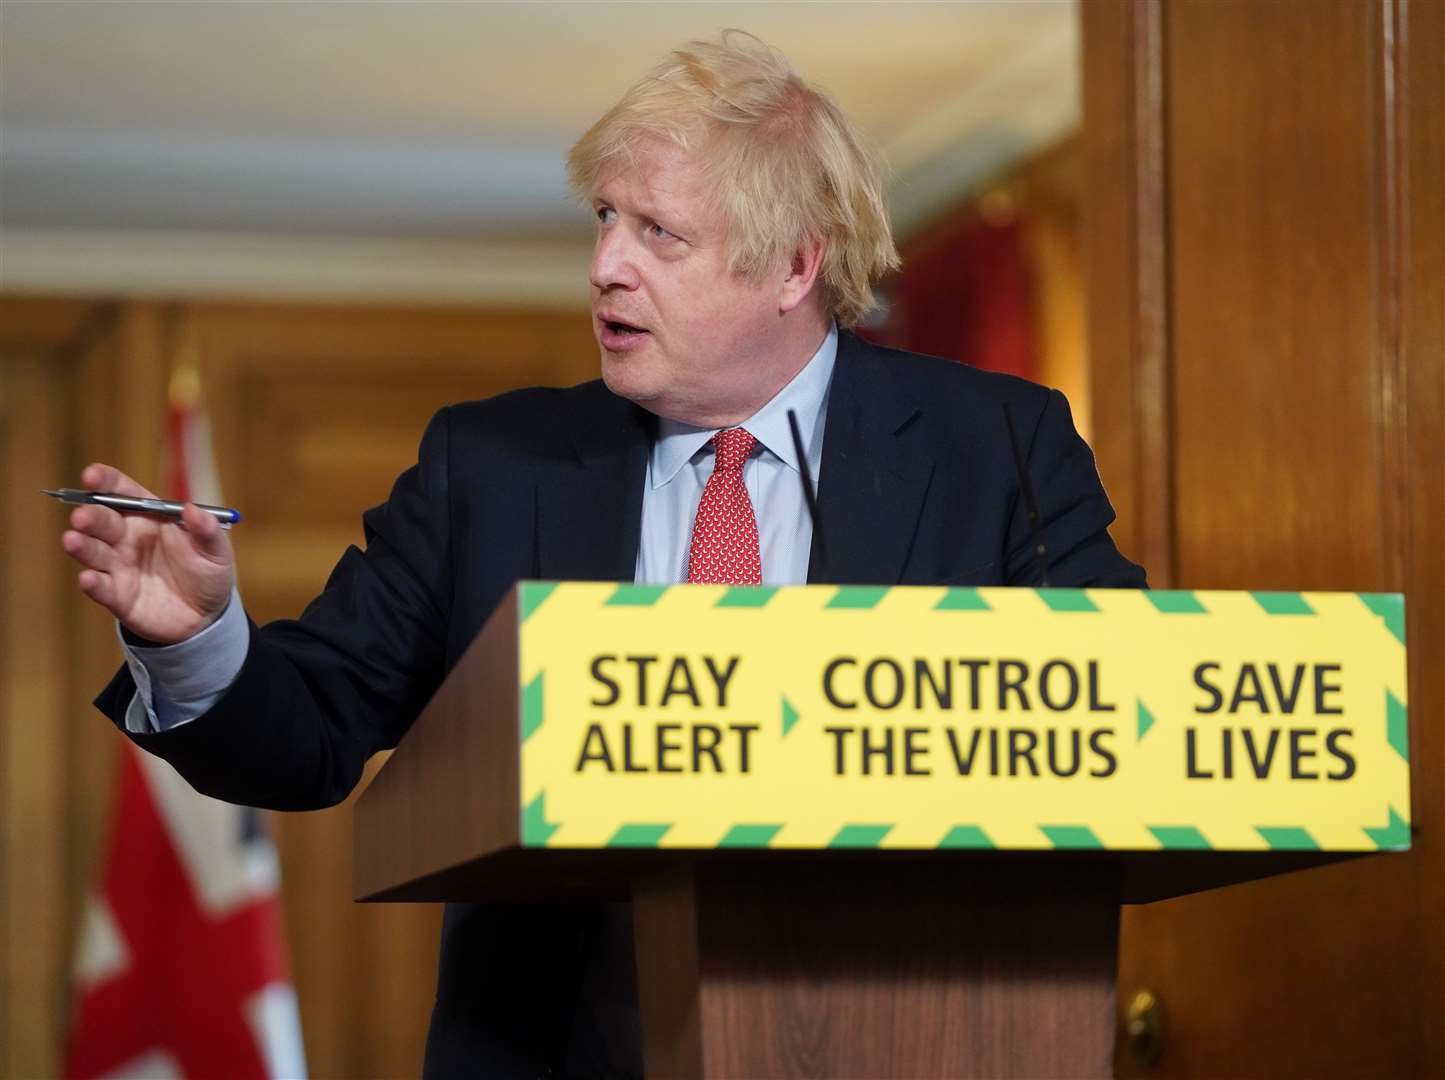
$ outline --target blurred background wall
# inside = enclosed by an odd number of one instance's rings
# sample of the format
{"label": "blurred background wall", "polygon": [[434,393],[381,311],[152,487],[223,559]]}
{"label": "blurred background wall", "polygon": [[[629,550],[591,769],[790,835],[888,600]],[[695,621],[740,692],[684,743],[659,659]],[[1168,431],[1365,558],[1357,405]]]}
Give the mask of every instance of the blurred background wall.
{"label": "blurred background wall", "polygon": [[[86,703],[118,659],[111,626],[77,594],[57,542],[61,513],[32,494],[102,457],[159,479],[166,386],[176,365],[198,365],[214,424],[224,490],[251,518],[236,535],[248,608],[260,619],[297,612],[413,450],[435,406],[524,384],[577,382],[596,368],[585,311],[588,219],[567,204],[560,163],[567,144],[670,46],[736,24],[783,48],[803,73],[833,90],[893,162],[893,217],[907,261],[872,336],[1022,374],[1066,388],[1119,512],[1114,536],[1158,586],[1402,591],[1407,593],[1414,850],[1125,911],[1120,963],[1121,1007],[1146,986],[1169,1007],[1162,1057],[1121,1028],[1117,1072],[1160,1076],[1434,1076],[1445,1070],[1445,743],[1445,207],[1445,16],[1435,0],[1090,0],[1082,4],[22,4],[0,9],[0,534],[0,1075],[51,1075],[57,1067],[76,925],[106,821],[118,738]],[[316,1076],[412,1075],[417,1069],[435,967],[437,911],[349,903],[349,811],[274,818],[309,1061]]]}
{"label": "blurred background wall", "polygon": [[[13,496],[0,508],[0,651],[5,675],[0,747],[0,1076],[50,1076],[59,1070],[77,929],[109,821],[119,738],[87,703],[119,660],[110,623],[74,590],[72,566],[57,549],[63,514],[33,491],[71,483],[88,460],[117,461],[151,485],[163,485],[166,388],[177,366],[199,369],[226,499],[248,515],[235,537],[248,613],[260,621],[299,613],[346,544],[360,542],[359,511],[382,500],[437,406],[524,385],[577,383],[597,375],[585,282],[593,224],[564,189],[565,149],[627,86],[680,42],[739,25],[784,50],[799,70],[834,93],[890,161],[892,211],[906,266],[868,332],[877,339],[973,361],[1064,386],[1087,430],[1079,241],[1079,28],[1074,3],[884,4],[6,3],[0,6],[0,472]],[[350,810],[272,817],[308,1061],[316,1076],[410,1075],[418,1070],[435,975],[439,909],[350,903]]]}

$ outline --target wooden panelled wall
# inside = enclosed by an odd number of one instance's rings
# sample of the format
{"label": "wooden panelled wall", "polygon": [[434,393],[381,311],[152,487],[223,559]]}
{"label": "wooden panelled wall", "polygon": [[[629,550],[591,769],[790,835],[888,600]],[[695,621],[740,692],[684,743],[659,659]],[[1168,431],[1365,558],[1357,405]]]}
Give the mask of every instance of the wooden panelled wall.
{"label": "wooden panelled wall", "polygon": [[1440,1076],[1445,1071],[1445,388],[1445,14],[1438,0],[1105,0],[1084,4],[1086,231],[1095,447],[1121,516],[1116,533],[1123,547],[1148,564],[1155,586],[1403,591],[1407,597],[1414,850],[1125,911],[1120,995],[1145,986],[1162,998],[1168,1019],[1162,1058],[1150,1069],[1122,1041],[1117,1066],[1123,1076]]}
{"label": "wooden panelled wall", "polygon": [[101,451],[135,463],[136,469],[152,475],[158,466],[160,407],[164,399],[165,377],[155,320],[139,312],[104,310],[88,303],[0,302],[0,471],[6,496],[0,503],[0,842],[0,1076],[43,1077],[59,1075],[59,1039],[67,1013],[67,977],[74,935],[86,889],[96,876],[96,843],[105,822],[115,744],[88,699],[116,665],[117,653],[112,627],[74,602],[73,576],[57,542],[65,512],[42,502],[37,489],[61,485],[78,471],[89,451]]}
{"label": "wooden panelled wall", "polygon": [[[502,312],[297,306],[100,304],[0,300],[0,472],[7,495],[0,508],[0,866],[0,1077],[57,1076],[75,929],[109,818],[112,774],[120,743],[89,701],[119,660],[112,625],[74,590],[71,565],[57,546],[65,511],[43,503],[36,489],[70,483],[89,459],[114,460],[154,484],[163,483],[161,435],[167,373],[182,357],[198,361],[213,408],[214,435],[226,498],[248,516],[235,538],[247,611],[260,620],[298,614],[348,543],[360,542],[359,511],[385,498],[391,478],[415,459],[416,442],[431,412],[441,404],[525,385],[575,383],[595,376],[597,360],[586,310]],[[404,1076],[418,1073],[435,978],[440,909],[413,905],[354,905],[350,899],[350,810],[345,806],[313,814],[270,816],[281,854],[286,917],[311,1071],[321,1077]]]}

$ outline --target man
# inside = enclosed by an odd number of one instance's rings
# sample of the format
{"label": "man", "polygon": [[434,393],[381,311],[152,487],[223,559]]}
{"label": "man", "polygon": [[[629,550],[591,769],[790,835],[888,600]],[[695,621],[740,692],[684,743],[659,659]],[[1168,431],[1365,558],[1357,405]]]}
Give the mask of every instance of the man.
{"label": "man", "polygon": [[[1017,380],[870,346],[846,331],[870,308],[872,283],[896,262],[878,169],[836,105],[796,77],[778,52],[732,31],[717,43],[692,43],[635,86],[575,146],[568,161],[572,183],[598,219],[590,290],[604,380],[567,390],[530,390],[442,409],[426,430],[417,465],[400,476],[387,503],[365,514],[367,551],[349,550],[303,617],[258,629],[244,617],[228,540],[212,519],[188,507],[182,528],[93,506],[75,509],[62,546],[83,565],[79,588],[114,613],[124,630],[128,662],[97,702],[137,744],[169,760],[203,793],[281,810],[328,806],[347,796],[371,753],[395,745],[508,588],[519,578],[792,583],[1032,584],[1037,569],[1001,409],[1012,406],[1037,491],[1055,584],[1142,586],[1143,572],[1119,554],[1105,531],[1114,516],[1061,394]],[[626,910],[452,905],[447,912],[427,1072],[441,1074],[629,1074],[641,1067]],[[137,483],[109,466],[90,465],[81,476],[86,487],[140,494]],[[823,557],[800,491],[803,468],[817,481]],[[798,459],[786,423],[789,408],[800,416],[806,452]]]}

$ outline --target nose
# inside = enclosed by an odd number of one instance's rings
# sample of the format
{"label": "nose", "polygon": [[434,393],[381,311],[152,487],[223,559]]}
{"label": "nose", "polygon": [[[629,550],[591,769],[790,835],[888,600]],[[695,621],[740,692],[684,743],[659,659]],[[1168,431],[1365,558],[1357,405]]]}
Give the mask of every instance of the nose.
{"label": "nose", "polygon": [[610,228],[602,228],[598,233],[589,275],[592,286],[600,291],[606,291],[617,288],[631,290],[638,287],[639,279],[636,262],[624,230],[614,226]]}

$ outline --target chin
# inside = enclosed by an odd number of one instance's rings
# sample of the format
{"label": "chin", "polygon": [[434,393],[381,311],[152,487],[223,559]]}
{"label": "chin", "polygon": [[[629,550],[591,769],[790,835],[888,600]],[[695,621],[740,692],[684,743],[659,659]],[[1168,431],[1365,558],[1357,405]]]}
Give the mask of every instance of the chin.
{"label": "chin", "polygon": [[601,353],[601,372],[604,383],[611,392],[645,408],[650,408],[660,395],[656,387],[650,386],[644,372],[639,371],[636,362],[614,355],[603,349]]}

